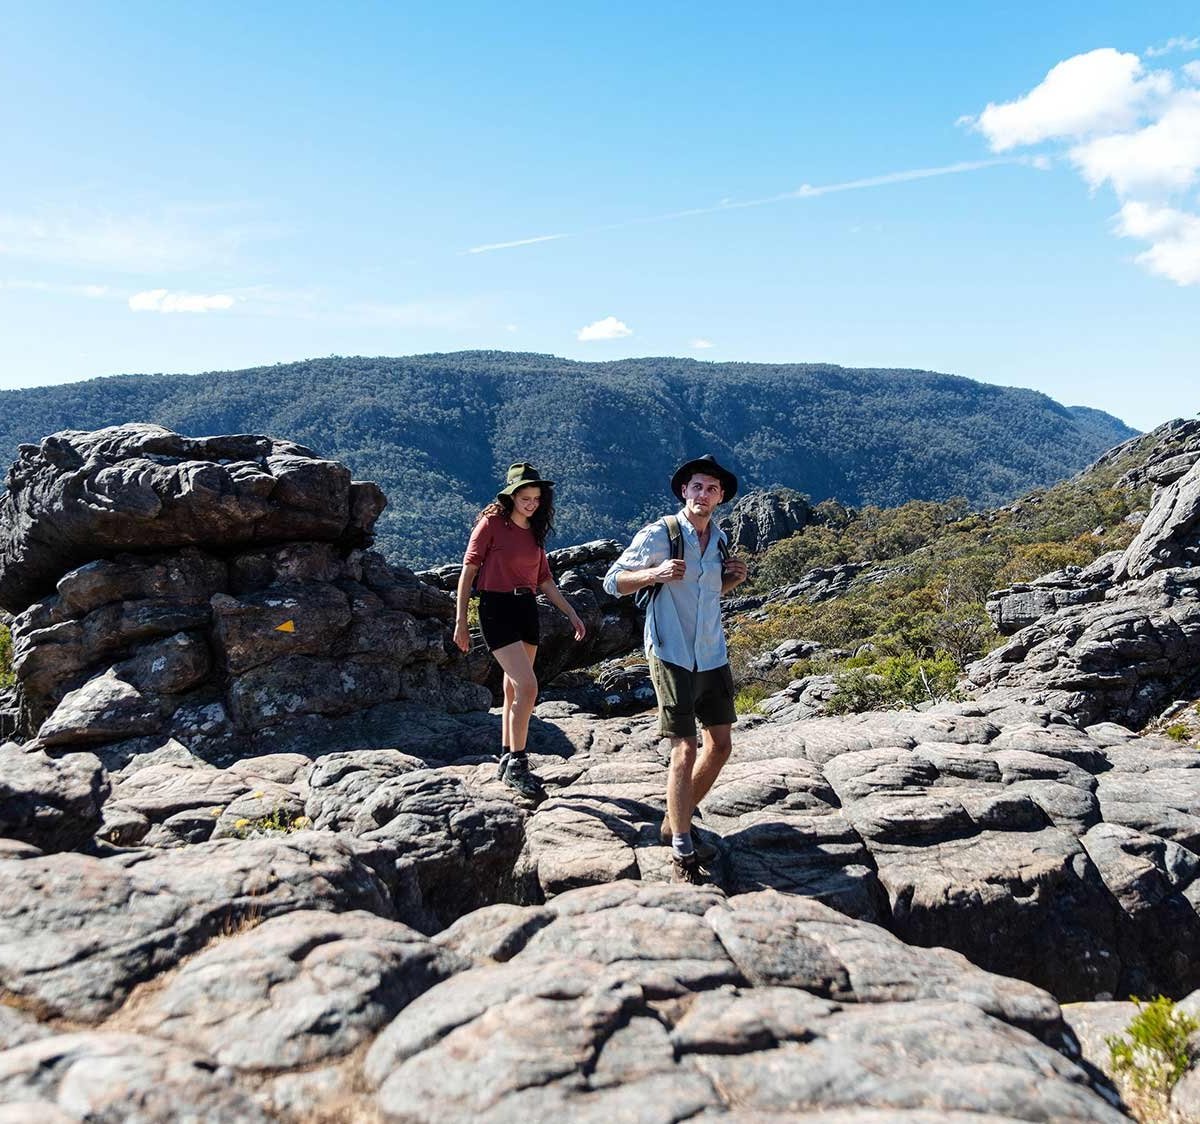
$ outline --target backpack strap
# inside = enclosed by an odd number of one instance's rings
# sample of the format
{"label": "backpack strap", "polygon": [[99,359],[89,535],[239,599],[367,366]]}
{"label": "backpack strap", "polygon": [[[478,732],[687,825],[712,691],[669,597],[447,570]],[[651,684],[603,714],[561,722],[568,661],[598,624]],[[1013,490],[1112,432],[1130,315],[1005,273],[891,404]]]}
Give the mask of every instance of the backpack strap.
{"label": "backpack strap", "polygon": [[669,538],[669,556],[670,560],[682,559],[684,555],[684,548],[682,532],[678,517],[674,514],[665,516],[663,521],[666,526]]}

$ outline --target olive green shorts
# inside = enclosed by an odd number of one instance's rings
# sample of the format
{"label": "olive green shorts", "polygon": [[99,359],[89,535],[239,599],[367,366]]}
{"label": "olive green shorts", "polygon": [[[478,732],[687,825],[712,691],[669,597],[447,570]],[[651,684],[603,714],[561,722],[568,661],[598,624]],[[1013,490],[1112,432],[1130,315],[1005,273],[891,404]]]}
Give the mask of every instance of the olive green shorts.
{"label": "olive green shorts", "polygon": [[697,718],[704,727],[731,725],[737,721],[732,675],[729,664],[711,670],[695,671],[661,660],[651,653],[649,660],[651,678],[659,705],[659,735],[666,737],[695,738],[697,734]]}

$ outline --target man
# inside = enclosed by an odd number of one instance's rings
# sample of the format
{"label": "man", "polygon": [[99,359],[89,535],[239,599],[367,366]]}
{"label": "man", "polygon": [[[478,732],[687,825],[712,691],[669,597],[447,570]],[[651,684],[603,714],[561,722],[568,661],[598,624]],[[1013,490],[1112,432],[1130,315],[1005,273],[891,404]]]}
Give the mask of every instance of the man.
{"label": "man", "polygon": [[[701,865],[715,858],[716,850],[702,844],[691,825],[696,805],[706,795],[731,753],[731,726],[736,721],[733,686],[720,614],[719,597],[747,580],[747,564],[724,554],[724,533],[712,523],[717,506],[736,495],[737,478],[708,455],[681,464],[671,479],[672,492],[684,503],[677,517],[683,557],[672,557],[670,528],[664,519],[644,527],[606,574],[603,587],[614,597],[656,587],[645,613],[644,644],[659,705],[659,732],[672,741],[667,786],[667,818],[660,831],[664,841],[672,842],[672,879],[695,884],[702,882]],[[704,727],[702,746],[697,754],[697,718]]]}

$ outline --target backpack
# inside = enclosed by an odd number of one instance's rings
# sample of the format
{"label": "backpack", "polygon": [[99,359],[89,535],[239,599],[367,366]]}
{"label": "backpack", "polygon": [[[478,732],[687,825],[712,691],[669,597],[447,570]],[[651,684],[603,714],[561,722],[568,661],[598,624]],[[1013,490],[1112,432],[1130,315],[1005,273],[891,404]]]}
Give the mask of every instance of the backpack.
{"label": "backpack", "polygon": [[[668,515],[660,521],[665,524],[669,539],[669,560],[682,559],[684,555],[683,539],[678,517],[674,515]],[[662,585],[657,582],[636,591],[633,596],[635,606],[647,612]],[[718,550],[723,565],[729,556],[728,543],[721,536],[718,541]],[[720,535],[719,529],[716,533]]]}

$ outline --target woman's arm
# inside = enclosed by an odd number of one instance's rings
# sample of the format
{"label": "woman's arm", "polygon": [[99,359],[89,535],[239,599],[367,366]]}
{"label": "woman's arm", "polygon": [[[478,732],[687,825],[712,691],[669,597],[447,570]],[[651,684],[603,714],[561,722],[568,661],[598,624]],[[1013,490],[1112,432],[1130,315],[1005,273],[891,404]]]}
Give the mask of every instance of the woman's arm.
{"label": "woman's arm", "polygon": [[557,608],[567,616],[573,627],[576,641],[580,641],[586,636],[586,627],[574,609],[562,594],[552,579],[548,579],[539,584],[539,591]]}
{"label": "woman's arm", "polygon": [[467,620],[470,593],[474,579],[479,567],[471,564],[464,564],[461,571],[456,592],[456,622],[454,632],[454,642],[465,654],[470,648],[470,638]]}

